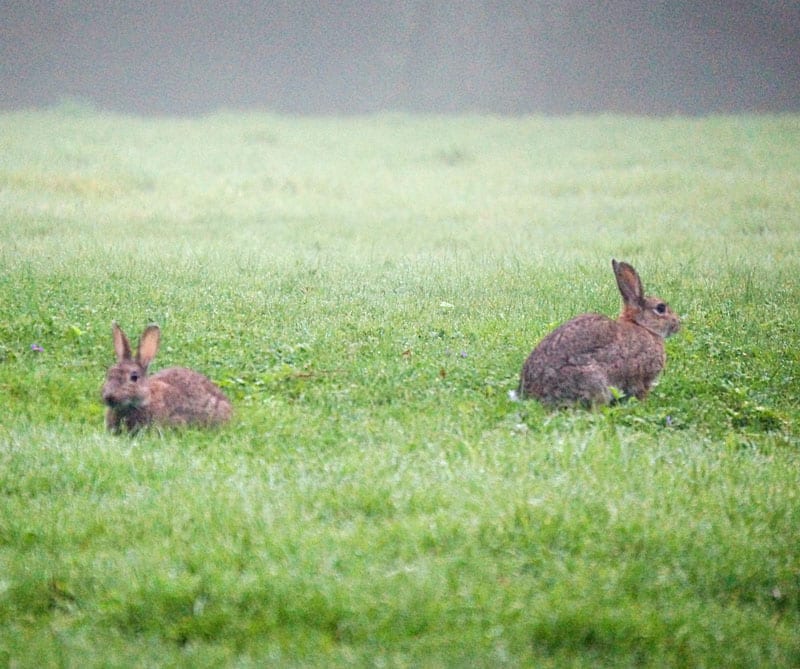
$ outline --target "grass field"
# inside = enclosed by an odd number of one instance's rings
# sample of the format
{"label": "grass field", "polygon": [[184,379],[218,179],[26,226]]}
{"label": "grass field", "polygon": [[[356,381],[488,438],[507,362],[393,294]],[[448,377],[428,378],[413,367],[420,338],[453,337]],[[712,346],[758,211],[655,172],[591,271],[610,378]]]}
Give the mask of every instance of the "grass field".
{"label": "grass field", "polygon": [[[436,117],[391,115],[346,119],[292,119],[264,114],[222,113],[192,120],[127,118],[72,106],[0,117],[0,667],[296,666],[463,667],[792,667],[800,665],[800,124],[798,116],[688,119]],[[667,342],[667,370],[648,400],[595,411],[557,411],[509,399],[524,359],[543,334],[580,311],[618,312],[619,298],[609,263],[612,256],[635,264],[648,290],[668,300],[684,321],[683,331]],[[133,437],[106,434],[98,391],[113,356],[110,328],[115,319],[134,337],[152,320],[162,326],[162,348],[154,366],[189,365],[218,381],[235,404],[234,421],[218,432],[153,430]]]}

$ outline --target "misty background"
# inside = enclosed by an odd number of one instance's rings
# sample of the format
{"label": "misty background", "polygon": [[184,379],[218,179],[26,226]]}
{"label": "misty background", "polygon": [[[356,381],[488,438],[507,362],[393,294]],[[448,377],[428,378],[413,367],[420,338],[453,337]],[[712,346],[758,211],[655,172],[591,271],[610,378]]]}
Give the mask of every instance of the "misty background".
{"label": "misty background", "polygon": [[123,113],[185,115],[225,109],[250,109],[303,114],[355,114],[385,111],[550,114],[612,112],[636,114],[689,114],[800,111],[800,2],[783,0],[635,1],[556,0],[549,2],[510,0],[438,1],[434,0],[277,2],[45,2],[5,1],[0,9],[0,110],[11,110],[55,105],[69,100]]}

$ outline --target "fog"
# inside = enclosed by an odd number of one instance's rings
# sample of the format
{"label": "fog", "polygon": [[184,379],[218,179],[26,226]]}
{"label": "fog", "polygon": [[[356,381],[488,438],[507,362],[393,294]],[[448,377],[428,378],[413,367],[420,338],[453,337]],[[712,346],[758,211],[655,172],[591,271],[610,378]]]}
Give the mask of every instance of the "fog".
{"label": "fog", "polygon": [[302,114],[356,114],[386,111],[445,113],[557,114],[611,112],[654,115],[800,111],[800,2],[784,0],[614,1],[557,0],[552,2],[480,0],[461,2],[435,0],[280,2],[34,2],[7,1],[0,12],[0,109],[7,110],[55,105],[68,100],[122,113],[185,115],[225,109],[250,109]]}

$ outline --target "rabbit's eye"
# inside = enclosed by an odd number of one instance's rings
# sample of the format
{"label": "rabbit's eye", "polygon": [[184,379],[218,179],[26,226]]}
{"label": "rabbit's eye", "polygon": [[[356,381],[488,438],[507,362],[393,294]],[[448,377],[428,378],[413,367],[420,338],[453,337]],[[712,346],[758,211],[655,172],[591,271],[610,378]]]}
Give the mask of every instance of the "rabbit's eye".
{"label": "rabbit's eye", "polygon": [[130,380],[133,382],[137,382],[139,379],[139,374],[136,372],[132,372],[130,375]]}
{"label": "rabbit's eye", "polygon": [[658,314],[662,314],[666,313],[667,309],[667,308],[666,304],[662,303],[660,303],[656,305],[655,310]]}

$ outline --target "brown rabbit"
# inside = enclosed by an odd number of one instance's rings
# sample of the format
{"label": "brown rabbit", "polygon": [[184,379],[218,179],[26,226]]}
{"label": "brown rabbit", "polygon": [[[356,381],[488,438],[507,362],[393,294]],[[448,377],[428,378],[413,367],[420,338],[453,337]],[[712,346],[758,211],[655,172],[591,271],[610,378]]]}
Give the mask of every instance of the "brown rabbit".
{"label": "brown rabbit", "polygon": [[148,377],[147,370],[158,349],[161,331],[157,325],[149,325],[141,336],[135,358],[132,357],[129,341],[122,329],[114,322],[113,327],[113,338],[117,364],[109,369],[102,391],[102,399],[107,406],[106,425],[111,432],[119,433],[123,425],[132,433],[153,423],[168,426],[198,425],[209,426],[225,422],[230,418],[232,411],[231,403],[216,385],[203,375],[188,368],[172,367]]}
{"label": "brown rabbit", "polygon": [[645,295],[642,283],[635,269],[628,263],[612,260],[612,266],[623,301],[623,309],[616,321],[596,313],[582,314],[563,324],[544,338],[525,361],[522,371],[519,392],[521,397],[532,396],[549,405],[562,406],[577,404],[592,406],[610,403],[616,399],[615,391],[626,397],[645,398],[652,384],[664,367],[666,359],[663,340],[680,329],[680,319],[660,298]]}

